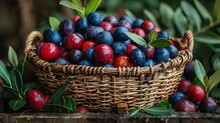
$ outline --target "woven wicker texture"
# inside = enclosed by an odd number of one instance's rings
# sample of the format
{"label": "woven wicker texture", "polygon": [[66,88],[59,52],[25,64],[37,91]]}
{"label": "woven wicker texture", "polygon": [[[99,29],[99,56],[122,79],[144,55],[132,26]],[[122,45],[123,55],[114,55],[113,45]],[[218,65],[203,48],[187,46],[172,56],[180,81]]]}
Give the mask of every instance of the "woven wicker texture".
{"label": "woven wicker texture", "polygon": [[35,38],[43,39],[41,32],[33,31],[27,38],[25,52],[29,61],[33,64],[36,74],[40,83],[45,87],[48,92],[53,92],[56,88],[62,84],[69,83],[67,90],[64,94],[71,94],[74,98],[77,103],[78,104],[86,106],[89,110],[103,112],[110,112],[115,111],[118,103],[126,103],[128,106],[128,111],[138,107],[151,107],[160,101],[164,99],[168,99],[168,96],[174,92],[183,73],[184,68],[186,63],[192,59],[193,40],[193,35],[191,31],[186,31],[182,39],[171,38],[180,51],[176,58],[172,59],[165,63],[160,63],[156,65],[147,67],[138,67],[116,68],[90,67],[86,66],[70,65],[60,65],[56,63],[50,63],[39,58],[35,51],[36,47],[32,44]]}

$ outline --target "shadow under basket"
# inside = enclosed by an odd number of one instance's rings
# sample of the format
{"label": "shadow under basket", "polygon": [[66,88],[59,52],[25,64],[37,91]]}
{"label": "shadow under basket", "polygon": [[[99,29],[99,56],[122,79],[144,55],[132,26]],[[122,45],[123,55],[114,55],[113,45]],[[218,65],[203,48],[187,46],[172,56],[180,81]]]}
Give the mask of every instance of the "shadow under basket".
{"label": "shadow under basket", "polygon": [[151,107],[162,100],[166,100],[175,90],[180,80],[184,70],[185,64],[192,59],[193,40],[193,35],[191,31],[186,31],[182,39],[170,38],[178,49],[179,49],[179,53],[177,57],[166,62],[162,62],[153,66],[145,67],[133,67],[113,68],[93,67],[77,65],[62,65],[55,63],[50,63],[41,59],[35,52],[36,47],[34,46],[33,42],[35,38],[42,40],[43,38],[42,34],[37,31],[33,31],[27,38],[25,49],[25,55],[27,55],[27,59],[32,63],[38,80],[46,90],[50,93],[54,91],[58,87],[62,84],[68,83],[67,89],[65,93],[67,95],[72,95],[78,105],[82,105],[86,107],[91,111],[96,112],[113,112],[117,110],[117,106],[121,104],[125,104],[125,110],[129,111],[136,108],[141,107]]}

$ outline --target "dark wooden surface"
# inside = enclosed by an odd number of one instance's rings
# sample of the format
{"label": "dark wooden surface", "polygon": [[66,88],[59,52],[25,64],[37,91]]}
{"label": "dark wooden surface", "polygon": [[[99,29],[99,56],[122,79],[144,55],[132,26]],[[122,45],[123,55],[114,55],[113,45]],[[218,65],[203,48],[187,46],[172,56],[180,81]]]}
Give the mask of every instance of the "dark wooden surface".
{"label": "dark wooden surface", "polygon": [[116,114],[108,113],[88,113],[82,114],[78,113],[66,114],[60,114],[40,113],[27,114],[25,113],[21,114],[15,113],[17,114],[6,114],[2,113],[1,115],[0,113],[0,123],[220,123],[220,114],[204,113],[173,113],[172,115],[166,116],[154,116],[143,113],[138,113],[135,117],[131,117],[127,114],[120,115]]}

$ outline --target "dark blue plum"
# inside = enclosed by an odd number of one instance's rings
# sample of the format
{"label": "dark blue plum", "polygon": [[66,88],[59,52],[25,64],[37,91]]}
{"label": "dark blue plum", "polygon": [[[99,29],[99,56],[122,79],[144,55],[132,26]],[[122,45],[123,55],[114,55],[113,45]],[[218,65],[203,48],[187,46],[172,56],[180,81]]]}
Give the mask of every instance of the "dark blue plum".
{"label": "dark blue plum", "polygon": [[75,26],[73,21],[71,20],[65,20],[61,22],[59,26],[59,30],[61,34],[65,36],[74,32],[75,30]]}
{"label": "dark blue plum", "polygon": [[103,31],[99,33],[95,36],[95,39],[98,44],[106,44],[111,45],[113,42],[113,38],[111,33],[106,31]]}
{"label": "dark blue plum", "polygon": [[105,30],[102,30],[104,29],[98,26],[90,26],[87,30],[86,35],[87,33],[87,39],[95,40],[95,36],[99,33]]}
{"label": "dark blue plum", "polygon": [[130,16],[126,15],[123,16],[119,19],[121,20],[125,20],[129,22],[131,25],[134,21]]}
{"label": "dark blue plum", "polygon": [[61,34],[57,31],[54,31],[50,33],[48,39],[49,42],[59,45],[61,43],[62,39],[62,38]]}
{"label": "dark blue plum", "polygon": [[116,17],[112,16],[108,16],[106,17],[105,17],[103,21],[108,22],[114,27],[118,24],[118,19]]}
{"label": "dark blue plum", "polygon": [[79,60],[80,62],[83,56],[83,54],[80,50],[76,49],[74,49],[70,51],[69,52],[67,55],[68,61],[72,62],[70,63],[78,64],[79,62]]}
{"label": "dark blue plum", "polygon": [[94,53],[94,48],[90,48],[86,50],[85,54],[85,58],[88,60],[93,62],[94,58],[93,51]]}
{"label": "dark blue plum", "polygon": [[129,39],[123,42],[127,45],[130,44],[131,44],[131,40]]}
{"label": "dark blue plum", "polygon": [[48,41],[50,33],[52,33],[54,30],[52,28],[48,28],[43,31],[43,35],[44,41]]}
{"label": "dark blue plum", "polygon": [[142,67],[144,67],[152,65],[152,66],[156,64],[154,60],[152,59],[146,59],[144,62]]}
{"label": "dark blue plum", "polygon": [[118,27],[121,26],[126,28],[130,31],[132,28],[131,24],[127,21],[125,20],[121,20],[117,25]]}
{"label": "dark blue plum", "polygon": [[76,32],[78,32],[82,34],[85,34],[86,31],[89,26],[88,22],[86,18],[82,18],[78,19],[75,25],[76,27]]}
{"label": "dark blue plum", "polygon": [[103,16],[99,13],[97,12],[93,12],[89,14],[87,18],[87,19],[89,23],[90,24],[94,26],[99,26],[103,20]]}
{"label": "dark blue plum", "polygon": [[132,27],[133,28],[140,28],[140,27],[144,20],[142,19],[137,19],[133,22]]}
{"label": "dark blue plum", "polygon": [[114,41],[111,46],[114,52],[115,57],[122,55],[124,55],[126,52],[126,44],[123,42],[118,41]]}
{"label": "dark blue plum", "polygon": [[137,49],[132,50],[129,56],[129,57],[133,63],[134,64],[139,66],[143,66],[143,64],[145,60],[145,56],[144,52],[140,49],[139,48]]}
{"label": "dark blue plum", "polygon": [[114,39],[118,41],[125,41],[129,39],[129,37],[123,32],[129,32],[127,28],[120,26],[121,27],[117,27],[114,32],[113,35]]}
{"label": "dark blue plum", "polygon": [[156,38],[160,39],[158,38],[163,38],[168,40],[169,38],[169,34],[165,31],[161,31],[159,32],[158,33],[158,37]]}
{"label": "dark blue plum", "polygon": [[41,47],[44,43],[45,42],[41,42],[36,48],[36,53],[39,54],[39,51]]}
{"label": "dark blue plum", "polygon": [[87,60],[81,60],[78,64],[78,65],[87,66],[93,66],[93,63]]}
{"label": "dark blue plum", "polygon": [[179,52],[177,48],[175,46],[171,45],[167,47],[166,46],[166,50],[167,48],[170,54],[170,58],[176,58],[174,57],[178,56],[178,52]]}
{"label": "dark blue plum", "polygon": [[165,62],[166,62],[170,59],[170,55],[169,51],[165,48],[156,48],[155,50],[154,59],[156,63]]}
{"label": "dark blue plum", "polygon": [[105,64],[101,67],[109,68],[113,68],[115,67],[111,64]]}
{"label": "dark blue plum", "polygon": [[151,42],[149,40],[149,34],[148,34],[146,35],[145,35],[144,39],[146,42],[147,43]]}
{"label": "dark blue plum", "polygon": [[195,72],[194,65],[195,64],[194,60],[187,62],[185,66],[184,73],[184,74],[186,77],[187,78],[193,78],[195,76]]}
{"label": "dark blue plum", "polygon": [[174,105],[179,101],[186,98],[185,94],[181,92],[174,92],[169,98],[169,102],[173,105]]}
{"label": "dark blue plum", "polygon": [[63,58],[59,58],[54,61],[57,62],[62,65],[65,65],[70,63],[65,59]]}

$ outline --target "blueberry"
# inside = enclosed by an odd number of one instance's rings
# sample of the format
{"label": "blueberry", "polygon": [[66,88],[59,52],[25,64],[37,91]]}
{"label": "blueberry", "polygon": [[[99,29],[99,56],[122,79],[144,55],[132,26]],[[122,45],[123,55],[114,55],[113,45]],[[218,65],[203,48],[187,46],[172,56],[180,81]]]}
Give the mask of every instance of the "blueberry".
{"label": "blueberry", "polygon": [[163,38],[168,40],[169,38],[169,34],[165,31],[161,31],[159,32],[158,33],[158,37],[156,38],[160,39],[158,38]]}
{"label": "blueberry", "polygon": [[69,52],[67,55],[68,59],[71,63],[78,64],[79,61],[81,61],[83,54],[80,50],[76,49],[74,49],[70,51]]}
{"label": "blueberry", "polygon": [[171,45],[167,47],[166,46],[166,50],[167,48],[170,54],[170,58],[176,58],[174,57],[178,56],[178,50],[175,46]]}
{"label": "blueberry", "polygon": [[148,34],[146,35],[145,35],[144,39],[146,42],[147,43],[151,42],[149,40],[149,34]]}
{"label": "blueberry", "polygon": [[111,46],[114,52],[115,57],[119,56],[120,55],[124,55],[126,52],[126,44],[123,42],[118,41],[114,41]]}
{"label": "blueberry", "polygon": [[130,44],[131,44],[131,40],[129,39],[123,42],[127,45]]}
{"label": "blueberry", "polygon": [[65,65],[70,63],[65,59],[63,58],[59,58],[54,61],[57,62],[62,65]]}
{"label": "blueberry", "polygon": [[94,60],[93,51],[94,53],[94,48],[90,48],[86,50],[85,54],[85,58],[90,61],[93,61]]}
{"label": "blueberry", "polygon": [[133,22],[132,27],[133,28],[140,28],[140,27],[144,20],[142,19],[137,19]]}
{"label": "blueberry", "polygon": [[170,103],[173,105],[174,105],[179,101],[183,99],[185,99],[185,94],[181,92],[176,92],[172,94],[169,98]]}
{"label": "blueberry", "polygon": [[132,24],[134,20],[129,16],[127,15],[125,15],[121,17],[120,20],[125,20],[129,22],[131,24]]}
{"label": "blueberry", "polygon": [[170,59],[170,55],[169,51],[165,48],[159,48],[155,49],[154,59],[156,63],[165,62],[166,62]]}
{"label": "blueberry", "polygon": [[87,66],[93,66],[93,65],[90,61],[86,60],[81,60],[78,64],[78,65]]}
{"label": "blueberry", "polygon": [[127,28],[129,30],[133,29],[132,28],[131,24],[127,21],[126,20],[122,20],[117,24],[118,28],[120,26]]}
{"label": "blueberry", "polygon": [[115,67],[111,64],[105,64],[101,67],[109,68],[113,68]]}
{"label": "blueberry", "polygon": [[98,26],[90,26],[87,30],[86,35],[87,33],[87,39],[89,39],[94,40],[96,35],[101,32],[104,31],[103,28],[102,28]]}
{"label": "blueberry", "polygon": [[53,32],[54,30],[52,28],[48,28],[43,31],[43,35],[44,41],[48,41],[49,37],[49,34]]}
{"label": "blueberry", "polygon": [[145,60],[145,56],[144,52],[140,49],[135,49],[133,50],[132,50],[129,56],[129,57],[133,63],[134,64],[139,66],[143,66],[143,64]]}
{"label": "blueberry", "polygon": [[120,26],[121,27],[117,27],[114,32],[113,35],[114,39],[118,41],[125,41],[129,39],[129,37],[123,32],[129,32],[127,28]]}
{"label": "blueberry", "polygon": [[59,26],[59,30],[61,34],[65,36],[74,32],[75,30],[75,26],[72,20],[65,20],[61,22]]}
{"label": "blueberry", "polygon": [[146,59],[143,64],[142,66],[144,67],[152,65],[155,65],[156,64],[154,60],[152,59]]}
{"label": "blueberry", "polygon": [[89,23],[90,24],[94,26],[99,26],[103,20],[103,16],[99,13],[97,12],[93,12],[89,14],[87,18]]}
{"label": "blueberry", "polygon": [[61,34],[57,31],[54,31],[50,33],[49,36],[48,41],[55,44],[59,45],[61,43],[62,39],[62,38]]}
{"label": "blueberry", "polygon": [[113,42],[113,38],[111,33],[106,31],[103,31],[99,33],[95,36],[95,39],[98,44],[106,44],[111,45]]}
{"label": "blueberry", "polygon": [[109,22],[113,27],[117,25],[118,23],[118,21],[116,17],[112,16],[108,16],[104,18],[105,23],[106,22]]}
{"label": "blueberry", "polygon": [[77,20],[76,25],[76,32],[78,32],[82,34],[86,34],[85,33],[89,25],[88,26],[88,22],[86,18],[81,18]]}

